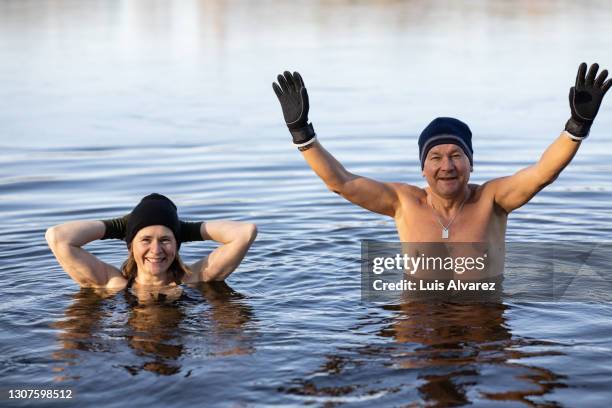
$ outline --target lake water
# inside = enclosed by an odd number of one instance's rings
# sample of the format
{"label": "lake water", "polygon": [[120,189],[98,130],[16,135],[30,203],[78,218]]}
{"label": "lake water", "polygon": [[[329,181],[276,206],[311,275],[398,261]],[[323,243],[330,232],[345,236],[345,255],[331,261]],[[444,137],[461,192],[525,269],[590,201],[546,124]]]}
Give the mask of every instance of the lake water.
{"label": "lake water", "polygon": [[[570,114],[566,95],[581,61],[612,68],[612,5],[608,2],[404,1],[184,1],[0,1],[0,286],[3,301],[0,307],[0,384],[3,406],[27,405],[26,401],[8,400],[7,389],[72,389],[74,398],[57,406],[338,406],[574,406],[607,407],[612,399],[612,306],[607,302],[536,302],[508,300],[494,304],[374,303],[360,300],[360,240],[398,240],[392,220],[355,207],[327,190],[292,145],[270,82],[284,69],[300,70],[310,93],[310,117],[322,143],[352,172],[377,179],[421,185],[416,136],[435,116],[456,116],[469,123],[474,134],[475,163],[472,181],[478,183],[511,173],[534,162],[560,132]],[[179,302],[142,307],[125,294],[108,296],[79,288],[56,263],[43,238],[49,226],[76,219],[102,219],[126,214],[146,193],[164,193],[176,202],[183,220],[235,219],[257,223],[259,235],[247,257],[225,284],[188,288]],[[509,218],[507,242],[612,241],[612,197],[612,96],[606,98],[588,140],[559,179]],[[85,247],[106,262],[119,266],[128,254],[123,243],[103,241]],[[183,245],[182,258],[193,262],[215,247],[208,242]]]}

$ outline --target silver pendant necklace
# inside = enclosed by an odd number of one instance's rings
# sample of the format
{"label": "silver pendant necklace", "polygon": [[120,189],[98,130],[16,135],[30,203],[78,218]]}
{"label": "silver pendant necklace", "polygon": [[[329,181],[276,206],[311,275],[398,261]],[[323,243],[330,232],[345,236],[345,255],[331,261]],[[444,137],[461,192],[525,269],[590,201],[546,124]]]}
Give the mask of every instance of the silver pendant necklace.
{"label": "silver pendant necklace", "polygon": [[442,228],[442,232],[441,239],[449,239],[449,230],[457,215],[461,212],[464,205],[470,195],[471,191],[470,190],[462,202],[459,208],[455,214],[450,220],[446,226],[442,222],[439,216],[437,211],[434,206],[430,196],[428,198],[430,204],[438,222]]}

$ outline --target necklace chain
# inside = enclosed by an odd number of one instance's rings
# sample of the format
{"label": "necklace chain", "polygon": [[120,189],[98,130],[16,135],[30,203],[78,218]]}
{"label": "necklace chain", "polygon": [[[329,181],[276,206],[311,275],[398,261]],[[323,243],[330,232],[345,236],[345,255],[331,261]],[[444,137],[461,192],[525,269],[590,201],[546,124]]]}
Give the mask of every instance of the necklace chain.
{"label": "necklace chain", "polygon": [[438,222],[442,228],[442,238],[447,240],[448,236],[448,232],[450,227],[458,215],[462,210],[465,203],[470,195],[470,191],[468,193],[462,202],[459,208],[450,220],[446,226],[442,222],[437,210],[436,210],[430,197],[430,201],[432,210]]}

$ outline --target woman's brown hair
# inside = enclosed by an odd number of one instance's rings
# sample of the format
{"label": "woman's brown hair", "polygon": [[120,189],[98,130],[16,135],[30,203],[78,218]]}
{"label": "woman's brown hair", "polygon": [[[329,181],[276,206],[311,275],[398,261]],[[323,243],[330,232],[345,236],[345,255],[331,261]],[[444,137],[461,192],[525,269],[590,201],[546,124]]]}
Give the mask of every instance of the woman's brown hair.
{"label": "woman's brown hair", "polygon": [[[172,281],[174,281],[177,285],[181,284],[182,278],[189,273],[189,269],[187,267],[182,261],[177,250],[174,260],[167,271]],[[127,260],[121,265],[121,273],[128,281],[128,287],[131,287],[137,275],[137,264],[134,257],[131,244],[128,246],[129,254]]]}

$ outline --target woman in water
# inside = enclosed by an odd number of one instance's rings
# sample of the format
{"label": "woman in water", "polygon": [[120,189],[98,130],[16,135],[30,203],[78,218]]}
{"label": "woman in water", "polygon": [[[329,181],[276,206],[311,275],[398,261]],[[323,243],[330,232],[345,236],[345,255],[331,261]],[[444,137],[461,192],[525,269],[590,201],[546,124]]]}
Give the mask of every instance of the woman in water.
{"label": "woman in water", "polygon": [[[182,283],[221,281],[228,277],[239,265],[258,233],[254,224],[234,221],[184,222],[179,220],[176,207],[171,200],[161,194],[150,194],[142,199],[129,215],[122,218],[100,221],[74,221],[52,227],[46,231],[45,237],[53,253],[64,270],[81,286],[114,289],[129,287],[135,289],[176,287]],[[86,244],[97,239],[113,239],[125,239],[129,251],[128,258],[119,269],[100,260],[81,247]],[[178,253],[182,241],[213,240],[222,244],[208,255],[191,265],[184,265]]]}

